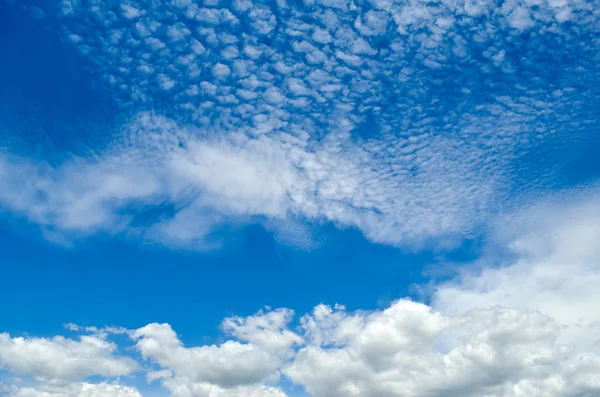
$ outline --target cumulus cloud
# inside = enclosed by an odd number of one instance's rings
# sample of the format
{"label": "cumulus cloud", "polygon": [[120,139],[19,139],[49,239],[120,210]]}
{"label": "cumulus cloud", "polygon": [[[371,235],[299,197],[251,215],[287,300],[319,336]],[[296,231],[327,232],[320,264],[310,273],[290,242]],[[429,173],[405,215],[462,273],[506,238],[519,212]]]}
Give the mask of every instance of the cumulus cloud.
{"label": "cumulus cloud", "polygon": [[495,238],[515,250],[497,267],[497,258],[486,256],[478,263],[464,270],[458,279],[437,285],[432,307],[409,301],[397,301],[390,308],[372,313],[347,313],[343,309],[320,306],[301,320],[310,343],[298,352],[293,363],[284,370],[289,377],[304,385],[313,396],[353,395],[362,396],[481,396],[541,396],[545,395],[588,396],[598,394],[600,384],[594,374],[598,372],[597,327],[598,316],[593,308],[600,300],[596,292],[597,255],[598,201],[588,197],[575,199],[562,196],[556,200],[513,215],[512,220],[504,218]]}
{"label": "cumulus cloud", "polygon": [[[81,383],[82,379],[96,375],[109,379],[143,368],[149,383],[156,381],[172,395],[179,397],[286,396],[281,380],[292,381],[313,397],[348,396],[491,396],[495,397],[556,396],[579,397],[600,394],[600,360],[597,339],[599,317],[595,308],[600,299],[597,292],[599,203],[594,190],[577,194],[560,195],[500,221],[493,243],[506,245],[510,250],[501,256],[485,254],[478,262],[464,268],[458,278],[438,284],[433,293],[431,306],[402,298],[384,309],[369,311],[348,311],[342,305],[329,306],[321,303],[294,323],[292,311],[287,309],[265,309],[251,316],[225,318],[221,327],[226,340],[215,345],[185,346],[170,324],[149,324],[138,329],[81,327],[69,323],[69,331],[90,333],[74,339],[15,338],[3,333],[0,338],[0,364],[15,375],[33,375],[39,382],[33,386],[8,385],[11,396],[137,396],[138,392],[128,387],[105,383],[93,384]],[[128,334],[138,355],[139,363],[118,355],[116,345],[108,340],[115,334]]]}
{"label": "cumulus cloud", "polygon": [[342,307],[319,306],[301,320],[307,345],[301,348],[283,373],[303,386],[314,396],[354,395],[361,396],[591,396],[600,393],[598,335],[599,317],[595,308],[600,300],[597,292],[599,203],[596,189],[586,189],[577,193],[565,192],[501,218],[489,243],[493,246],[475,263],[460,270],[456,279],[435,285],[431,306],[406,300],[397,301],[382,311],[349,313]]}
{"label": "cumulus cloud", "polygon": [[7,388],[7,395],[11,397],[143,397],[136,389],[132,387],[115,384],[102,383],[98,384],[84,383],[73,383],[66,386],[40,385],[29,387],[11,387]]}
{"label": "cumulus cloud", "polygon": [[12,337],[4,332],[0,337],[0,368],[7,370],[17,375],[30,375],[45,381],[58,382],[65,382],[88,378],[95,375],[109,377],[114,377],[128,375],[138,369],[138,363],[131,358],[116,356],[117,345],[102,338],[95,336],[83,335],[77,340],[59,336],[52,338],[38,338]]}
{"label": "cumulus cloud", "polygon": [[[597,334],[599,317],[595,308],[600,300],[597,292],[599,203],[596,189],[562,194],[501,219],[491,243],[496,247],[477,262],[460,270],[460,276],[454,280],[436,285],[431,306],[406,300],[397,301],[384,311],[347,313],[343,307],[318,306],[301,320],[306,344],[283,371],[289,378],[302,385],[314,396],[354,395],[359,396],[590,396],[600,393],[600,383],[597,376],[600,363]],[[498,249],[500,244],[509,251]]]}
{"label": "cumulus cloud", "polygon": [[[240,397],[245,396],[268,397],[286,397],[286,392],[278,382],[282,377],[303,388],[311,397],[323,397],[344,395],[355,396],[426,397],[439,395],[458,396],[591,396],[600,392],[600,384],[596,375],[600,369],[600,356],[593,352],[558,342],[564,327],[551,318],[537,311],[501,308],[474,310],[458,315],[447,315],[427,305],[407,300],[398,300],[384,310],[349,312],[342,306],[320,305],[300,319],[300,327],[292,331],[272,318],[290,312],[282,309],[253,316],[243,320],[254,324],[242,331],[245,339],[250,338],[257,342],[244,343],[236,336],[219,345],[184,347],[169,325],[150,324],[130,333],[142,358],[153,360],[159,367],[146,367],[148,382],[158,381],[174,397]],[[12,396],[140,396],[135,389],[123,385],[75,383],[59,386],[43,383],[33,387],[8,386]],[[275,342],[267,342],[275,331]]]}
{"label": "cumulus cloud", "polygon": [[153,360],[161,369],[150,374],[148,379],[160,379],[164,387],[171,391],[173,396],[196,396],[200,397],[219,396],[225,397],[248,396],[286,396],[281,390],[263,384],[268,381],[276,382],[283,362],[293,355],[293,347],[303,341],[300,337],[286,328],[294,313],[286,309],[280,309],[267,312],[260,312],[253,316],[244,318],[236,317],[226,319],[223,323],[223,330],[234,338],[219,345],[214,345],[188,348],[183,346],[176,334],[168,324],[151,324],[131,332],[132,338],[136,340],[136,348],[143,358]]}
{"label": "cumulus cloud", "polygon": [[558,395],[573,396],[596,392],[600,386],[598,382],[590,382],[589,376],[598,371],[599,359],[596,355],[578,354],[555,342],[561,329],[552,319],[538,313],[499,308],[469,312],[460,316],[448,317],[425,305],[409,301],[398,301],[387,309],[369,314],[344,312],[327,307],[317,307],[313,314],[304,317],[305,327],[318,334],[319,338],[300,349],[294,360],[284,371],[294,382],[303,385],[312,396],[322,397],[343,395],[362,396],[527,396]]}
{"label": "cumulus cloud", "polygon": [[561,195],[526,210],[520,210],[510,219],[503,219],[501,231],[496,237],[499,241],[508,242],[509,258],[484,257],[470,269],[465,271],[454,281],[438,286],[434,296],[434,305],[445,312],[459,313],[472,308],[487,308],[497,305],[516,308],[537,310],[550,316],[560,324],[569,327],[569,332],[564,332],[562,340],[566,343],[577,343],[597,350],[597,330],[600,325],[600,316],[595,308],[600,300],[600,295],[596,287],[599,281],[600,263],[600,215],[600,202],[596,199],[598,190],[592,189],[576,194]]}
{"label": "cumulus cloud", "polygon": [[[0,395],[11,397],[142,397],[136,388],[119,384],[113,381],[120,377],[129,377],[141,368],[139,362],[133,358],[119,354],[117,343],[107,340],[107,335],[113,333],[113,329],[107,328],[100,332],[96,329],[90,329],[92,335],[80,335],[76,340],[58,335],[52,338],[30,337],[12,337],[6,333],[0,334],[0,374],[4,371],[8,371],[10,383],[4,385],[0,382]],[[112,382],[90,383],[90,378],[112,379]],[[81,330],[72,324],[69,328],[73,330]]]}
{"label": "cumulus cloud", "polygon": [[[107,380],[142,367],[149,383],[156,382],[176,397],[232,396],[283,397],[288,393],[283,381],[292,382],[314,397],[349,396],[429,397],[434,396],[488,396],[492,397],[559,396],[576,397],[597,395],[600,391],[600,360],[597,337],[599,317],[595,308],[600,299],[597,292],[599,204],[595,190],[584,190],[577,196],[571,192],[557,196],[498,221],[498,227],[489,243],[495,249],[471,265],[463,268],[458,278],[435,285],[430,305],[406,299],[395,301],[387,308],[369,311],[349,311],[343,306],[321,304],[295,321],[290,309],[265,309],[251,316],[226,318],[221,326],[225,339],[217,345],[186,346],[169,324],[150,324],[134,330],[111,327],[102,328],[67,325],[70,331],[90,333],[75,340],[58,337],[52,339],[12,338],[5,333],[0,340],[0,364],[16,375],[31,374],[39,379],[35,386],[7,385],[14,396],[42,395],[47,396],[136,396],[136,390],[107,383],[92,385],[80,383],[82,378],[99,375]],[[128,334],[138,357],[139,365],[116,354],[116,345],[108,340],[116,334]],[[507,247],[503,252],[496,245]]]}

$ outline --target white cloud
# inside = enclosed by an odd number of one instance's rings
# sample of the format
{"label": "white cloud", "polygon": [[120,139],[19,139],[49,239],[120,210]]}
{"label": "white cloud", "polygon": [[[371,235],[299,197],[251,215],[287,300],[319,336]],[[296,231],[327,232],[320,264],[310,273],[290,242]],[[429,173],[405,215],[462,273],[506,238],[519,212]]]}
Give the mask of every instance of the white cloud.
{"label": "white cloud", "polygon": [[[514,248],[511,264],[491,269],[488,256],[479,265],[480,273],[467,272],[458,280],[438,286],[431,306],[406,300],[396,301],[387,309],[368,312],[347,312],[343,306],[319,305],[309,314],[301,318],[301,328],[285,337],[282,331],[289,320],[289,312],[283,311],[266,322],[263,317],[224,321],[224,329],[234,327],[233,336],[254,343],[267,340],[274,345],[289,346],[290,341],[304,341],[293,355],[279,364],[284,375],[316,397],[347,395],[366,396],[473,396],[508,397],[543,396],[592,396],[600,392],[600,384],[596,375],[600,369],[600,358],[596,343],[597,319],[595,308],[600,299],[596,292],[598,246],[599,204],[592,189],[584,199],[559,197],[547,204],[513,214],[511,218],[499,220],[496,238]],[[276,338],[264,331],[276,329]]]}
{"label": "white cloud", "polygon": [[[311,397],[348,396],[430,397],[438,395],[467,397],[484,395],[492,397],[559,396],[575,397],[596,395],[600,390],[596,375],[600,369],[600,356],[571,344],[559,343],[565,328],[549,317],[538,312],[498,307],[449,316],[429,306],[408,300],[398,300],[384,310],[349,312],[342,306],[318,305],[311,313],[301,317],[301,327],[295,331],[287,329],[292,313],[284,309],[262,312],[250,317],[226,319],[223,328],[234,338],[217,345],[185,347],[168,324],[151,324],[130,332],[142,357],[158,365],[159,370],[146,366],[148,382],[158,381],[174,397],[285,397],[286,393],[278,383],[281,375],[304,388]],[[73,382],[57,384],[42,382],[32,386],[22,386],[16,377],[5,389],[10,397],[111,397],[140,396],[138,391],[129,386],[104,383],[93,384]]]}
{"label": "white cloud", "polygon": [[595,197],[598,190],[592,189],[585,194],[590,197],[559,195],[556,199],[516,213],[511,218],[503,219],[499,234],[496,238],[510,249],[509,259],[484,256],[471,270],[466,270],[457,280],[438,286],[434,296],[434,305],[445,312],[458,313],[474,308],[488,308],[497,305],[528,310],[537,310],[551,317],[560,324],[569,327],[561,339],[567,343],[574,343],[591,346],[598,341],[597,330],[600,326],[600,316],[596,310],[600,297],[597,286],[600,281],[600,203]]}
{"label": "white cloud", "polygon": [[479,396],[483,395],[496,397],[561,395],[572,396],[599,391],[600,383],[588,382],[585,378],[599,369],[600,359],[593,355],[581,355],[555,342],[562,329],[552,319],[538,313],[499,308],[469,312],[460,316],[448,317],[425,305],[409,301],[397,301],[388,309],[371,313],[350,313],[325,307],[317,307],[314,313],[303,318],[305,328],[317,336],[298,352],[293,361],[283,372],[296,383],[302,384],[313,397],[325,397],[342,395],[357,396]]}
{"label": "white cloud", "polygon": [[273,357],[251,345],[230,341],[218,346],[210,346],[199,348],[187,348],[183,347],[172,330],[168,325],[151,324],[136,331],[135,336],[141,338],[136,345],[143,357],[154,360],[163,367],[172,368],[175,374],[198,383],[204,382],[231,387],[258,382],[276,371],[279,361],[277,357]]}
{"label": "white cloud", "polygon": [[166,389],[170,390],[173,397],[286,397],[287,395],[279,388],[267,386],[244,386],[233,388],[224,388],[208,383],[192,383],[186,378],[171,378],[162,382]]}
{"label": "white cloud", "polygon": [[[79,159],[66,163],[63,167],[54,168],[46,164],[37,164],[28,160],[11,156],[1,156],[2,166],[0,172],[0,183],[4,188],[0,200],[4,206],[17,212],[25,213],[29,220],[44,226],[67,230],[77,230],[85,232],[104,230],[109,226],[114,227],[123,221],[117,211],[124,203],[147,199],[158,192],[159,182],[151,173],[131,164],[125,164],[118,159],[110,159],[101,163]],[[22,183],[24,175],[27,183]]]}
{"label": "white cloud", "polygon": [[132,387],[115,384],[102,383],[98,384],[84,383],[73,383],[65,386],[45,385],[18,387],[11,387],[7,389],[8,396],[13,397],[143,397],[136,389]]}
{"label": "white cloud", "polygon": [[[442,395],[452,397],[545,397],[549,396],[588,397],[600,394],[600,351],[597,336],[599,318],[596,310],[600,297],[597,293],[600,221],[600,202],[594,189],[573,198],[572,192],[501,219],[490,243],[509,246],[513,251],[499,255],[486,254],[478,262],[464,268],[459,278],[436,285],[431,306],[405,299],[394,302],[387,308],[373,311],[348,311],[342,306],[317,305],[312,312],[301,317],[299,327],[293,323],[293,312],[287,309],[268,309],[247,317],[229,317],[222,322],[225,339],[216,345],[185,346],[169,324],[151,324],[129,332],[149,382],[156,381],[175,397],[285,397],[286,391],[280,380],[292,381],[313,397],[355,396],[366,397],[429,397]],[[114,356],[115,346],[106,340],[111,334],[127,332],[120,328],[91,328],[84,329],[93,334],[76,341],[62,338],[17,340],[4,334],[0,348],[1,363],[15,374],[33,374],[43,381],[35,389],[52,387],[43,380],[77,380],[95,374],[111,377],[131,372],[137,366]],[[39,344],[52,346],[43,350],[56,353],[39,354]],[[80,332],[82,327],[69,325],[70,330]],[[74,362],[73,356],[86,358]],[[503,252],[496,245],[493,252]],[[15,348],[25,343],[27,348]]]}
{"label": "white cloud", "polygon": [[62,382],[81,380],[95,375],[108,377],[127,376],[139,368],[137,362],[130,358],[116,356],[117,345],[97,336],[81,336],[78,340],[70,339],[59,336],[49,339],[45,338],[13,337],[4,332],[0,337],[0,368],[7,370],[17,375],[29,375],[45,381]]}
{"label": "white cloud", "polygon": [[[395,244],[416,242],[431,237],[454,233],[471,226],[479,213],[478,207],[485,207],[492,197],[495,181],[492,175],[482,187],[470,179],[477,170],[477,158],[453,159],[452,141],[434,138],[425,148],[423,136],[402,140],[397,147],[374,142],[368,147],[356,146],[351,135],[344,132],[330,135],[324,142],[311,142],[301,129],[298,136],[286,134],[250,138],[245,134],[232,134],[219,138],[197,139],[195,129],[179,127],[175,122],[161,117],[143,115],[130,124],[125,140],[115,143],[95,160],[74,159],[55,167],[8,155],[1,157],[0,185],[7,187],[0,194],[0,204],[7,210],[22,214],[30,221],[40,224],[46,232],[64,234],[69,238],[88,235],[100,231],[118,233],[128,226],[129,233],[138,233],[169,245],[197,248],[219,220],[233,217],[268,216],[274,220],[297,219],[329,220],[342,226],[357,226],[372,240]],[[174,213],[148,218],[140,224],[139,215],[162,206],[173,208]],[[263,128],[277,128],[278,122],[268,119],[261,121]],[[28,183],[24,186],[15,175],[26,176]],[[346,123],[340,123],[340,129],[352,128]],[[390,158],[381,160],[382,149]]]}
{"label": "white cloud", "polygon": [[[342,395],[373,396],[559,396],[590,396],[600,394],[600,382],[597,377],[600,366],[597,331],[600,320],[596,308],[600,300],[597,290],[599,269],[600,207],[595,188],[579,194],[567,193],[499,220],[492,243],[507,244],[511,249],[508,255],[487,254],[474,265],[463,269],[459,278],[436,286],[432,307],[409,301],[397,301],[384,311],[348,313],[341,307],[320,306],[301,320],[308,343],[296,355],[292,364],[285,368],[284,373],[297,383],[305,386],[312,396],[319,397]],[[503,252],[496,246],[493,252]]]}
{"label": "white cloud", "polygon": [[281,309],[261,313],[245,318],[236,317],[225,319],[223,329],[234,338],[219,345],[186,348],[168,324],[150,324],[131,333],[132,338],[136,340],[136,348],[145,359],[150,359],[161,367],[161,371],[152,373],[151,378],[160,379],[164,387],[171,391],[174,396],[190,396],[204,397],[221,396],[225,397],[248,396],[286,396],[281,390],[263,384],[268,381],[277,381],[282,363],[293,355],[293,346],[302,342],[301,338],[286,328],[293,314],[290,310]]}
{"label": "white cloud", "polygon": [[535,22],[531,20],[529,10],[524,7],[516,7],[511,13],[509,17],[509,25],[521,31],[525,30],[534,26]]}
{"label": "white cloud", "polygon": [[229,67],[228,66],[221,63],[218,63],[213,66],[212,71],[214,77],[218,79],[222,80],[226,78],[230,75],[231,71]]}

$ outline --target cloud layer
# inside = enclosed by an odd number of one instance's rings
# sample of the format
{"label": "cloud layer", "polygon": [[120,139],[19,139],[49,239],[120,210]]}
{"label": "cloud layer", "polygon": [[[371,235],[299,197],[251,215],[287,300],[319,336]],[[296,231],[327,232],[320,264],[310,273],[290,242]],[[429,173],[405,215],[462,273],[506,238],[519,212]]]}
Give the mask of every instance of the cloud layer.
{"label": "cloud layer", "polygon": [[[513,250],[511,255],[485,255],[477,262],[465,268],[457,278],[434,285],[430,305],[405,299],[396,301],[386,308],[372,311],[349,311],[340,305],[318,305],[309,313],[296,317],[290,309],[264,309],[251,316],[226,318],[222,323],[223,341],[212,345],[186,346],[169,324],[151,324],[132,330],[117,328],[82,328],[71,324],[66,328],[81,335],[74,339],[58,336],[51,339],[2,335],[0,339],[0,366],[13,375],[5,387],[9,396],[138,396],[125,377],[138,374],[177,397],[284,396],[293,395],[286,383],[292,382],[313,397],[354,396],[424,397],[435,396],[565,396],[569,397],[592,396],[600,393],[600,352],[597,333],[600,319],[595,306],[599,300],[596,275],[600,267],[598,242],[600,205],[595,194],[586,194],[573,198],[566,207],[564,195],[517,214],[496,233],[498,241]],[[130,341],[117,345],[109,340],[120,334],[128,335]],[[91,377],[101,378],[104,383],[89,383]],[[16,376],[32,377],[28,384]],[[123,354],[132,348],[136,354]],[[121,375],[120,383],[112,383]]]}
{"label": "cloud layer", "polygon": [[[451,396],[591,396],[600,390],[597,374],[600,369],[600,355],[557,342],[564,327],[551,318],[537,312],[500,308],[473,310],[458,316],[446,316],[425,305],[402,299],[384,310],[372,312],[346,312],[343,307],[316,306],[313,312],[302,317],[300,329],[275,332],[280,335],[271,340],[272,330],[266,322],[264,327],[254,327],[246,336],[264,343],[250,342],[235,337],[219,345],[184,347],[168,324],[151,324],[130,333],[141,356],[156,365],[146,369],[148,382],[158,381],[171,395],[179,397],[286,396],[286,392],[276,385],[282,376],[304,388],[309,395],[319,397],[346,395],[357,396],[433,396],[441,394]],[[19,386],[19,380],[5,388],[10,396],[139,396],[139,392],[128,386],[109,383],[90,384],[80,382],[85,376],[74,366],[65,377],[78,380],[67,384],[54,384],[41,378],[31,386]],[[277,316],[280,312],[266,312],[243,321],[263,323],[268,316]],[[31,375],[37,373],[36,367],[44,358],[29,357]],[[23,368],[15,368],[14,363],[2,361],[6,368],[24,373]],[[298,343],[299,349],[291,349],[291,342]],[[97,375],[110,375],[98,369]],[[55,363],[61,363],[57,355]]]}
{"label": "cloud layer", "polygon": [[[63,154],[61,161],[16,157],[8,150],[0,156],[1,207],[42,226],[47,236],[61,242],[99,232],[118,233],[125,230],[168,245],[198,249],[212,246],[205,237],[226,224],[267,218],[279,225],[288,222],[331,222],[339,226],[359,228],[370,240],[406,246],[471,233],[489,220],[489,215],[513,206],[523,192],[559,184],[556,174],[573,148],[589,140],[593,121],[597,118],[598,11],[591,1],[507,1],[500,7],[494,2],[403,2],[367,1],[355,3],[324,1],[252,3],[238,0],[200,3],[188,1],[158,2],[131,1],[115,3],[64,1],[53,14],[68,44],[78,49],[91,73],[103,81],[130,121],[107,134],[109,142],[105,148],[93,147],[93,158]],[[563,153],[533,166],[523,159],[539,149]],[[28,179],[25,188],[16,174]]]}

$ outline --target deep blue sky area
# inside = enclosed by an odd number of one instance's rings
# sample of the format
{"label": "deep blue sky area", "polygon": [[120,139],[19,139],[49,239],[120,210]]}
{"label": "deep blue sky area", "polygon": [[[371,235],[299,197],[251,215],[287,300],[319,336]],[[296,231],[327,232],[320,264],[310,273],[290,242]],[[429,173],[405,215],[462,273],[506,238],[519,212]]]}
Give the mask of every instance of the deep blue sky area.
{"label": "deep blue sky area", "polygon": [[2,228],[3,258],[1,298],[12,303],[0,309],[4,329],[12,333],[55,334],[68,322],[84,325],[115,324],[131,328],[142,326],[146,318],[173,324],[183,335],[185,340],[197,342],[198,335],[217,335],[219,324],[225,314],[250,315],[265,305],[273,307],[289,307],[301,313],[320,303],[333,304],[342,302],[350,309],[375,309],[400,297],[414,295],[411,285],[423,281],[422,270],[425,265],[435,264],[440,260],[429,253],[415,254],[380,245],[369,244],[357,231],[334,231],[325,245],[310,252],[301,252],[285,247],[279,247],[270,234],[259,226],[250,226],[244,230],[236,247],[217,253],[174,253],[161,247],[151,246],[142,247],[130,242],[114,242],[107,238],[96,238],[77,248],[58,247],[37,237],[31,238],[28,229],[18,234]]}
{"label": "deep blue sky area", "polygon": [[[87,71],[78,53],[65,44],[60,27],[35,11],[19,6],[28,2],[18,2],[18,5],[5,4],[0,10],[0,52],[5,61],[0,63],[0,111],[3,117],[2,123],[8,125],[2,137],[2,143],[9,141],[13,148],[27,154],[60,158],[60,153],[89,152],[92,145],[103,145],[110,134],[110,126],[119,112],[105,90],[98,84],[98,80]],[[53,2],[35,4],[47,9]]]}

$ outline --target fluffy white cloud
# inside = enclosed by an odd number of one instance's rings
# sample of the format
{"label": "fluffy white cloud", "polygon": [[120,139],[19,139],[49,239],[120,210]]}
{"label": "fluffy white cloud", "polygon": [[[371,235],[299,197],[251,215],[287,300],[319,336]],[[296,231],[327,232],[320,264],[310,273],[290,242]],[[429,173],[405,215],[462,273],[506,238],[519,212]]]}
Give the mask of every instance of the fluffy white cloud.
{"label": "fluffy white cloud", "polygon": [[267,386],[240,386],[233,388],[225,388],[209,383],[190,382],[188,378],[179,378],[176,377],[163,380],[163,386],[170,391],[173,397],[288,397],[280,388]]}
{"label": "fluffy white cloud", "polygon": [[347,313],[340,309],[320,306],[302,320],[310,342],[298,352],[292,364],[284,370],[291,379],[305,386],[313,396],[355,395],[360,396],[591,396],[600,394],[598,334],[599,317],[596,308],[600,301],[597,288],[599,271],[600,207],[596,188],[574,198],[572,194],[556,197],[548,203],[520,211],[500,220],[493,241],[510,247],[501,255],[487,254],[477,263],[463,269],[458,279],[436,286],[432,307],[409,301],[398,301],[386,310],[372,313]]}
{"label": "fluffy white cloud", "polygon": [[[432,306],[408,300],[398,300],[383,310],[349,312],[342,306],[317,305],[312,312],[301,317],[299,327],[290,327],[293,313],[288,309],[267,310],[248,317],[231,317],[223,321],[222,328],[228,339],[217,345],[185,346],[169,324],[151,324],[129,332],[120,328],[83,328],[70,324],[68,329],[78,332],[85,331],[99,336],[84,336],[78,341],[56,337],[52,339],[21,339],[2,336],[0,354],[3,365],[16,374],[33,374],[41,380],[33,386],[12,385],[7,388],[11,397],[87,397],[140,396],[133,388],[103,383],[92,385],[75,381],[93,374],[111,377],[130,373],[136,366],[127,359],[113,357],[115,346],[105,340],[115,333],[128,333],[144,365],[148,382],[158,381],[174,397],[285,397],[286,393],[278,383],[283,377],[302,387],[313,397],[353,396],[416,397],[448,396],[465,397],[545,397],[549,396],[590,397],[600,393],[600,355],[595,343],[597,314],[593,310],[600,298],[592,287],[596,282],[597,202],[585,200],[569,208],[549,211],[548,206],[523,214],[507,235],[517,251],[512,264],[463,275],[460,279],[437,286]],[[561,283],[543,283],[541,277],[558,275],[563,279]],[[29,344],[26,348],[16,349],[20,344]],[[535,266],[543,258],[545,265]]]}
{"label": "fluffy white cloud", "polygon": [[514,214],[512,219],[503,219],[501,233],[496,238],[508,243],[510,253],[502,258],[484,257],[470,269],[466,270],[457,280],[438,286],[434,296],[434,305],[442,311],[450,313],[460,313],[473,308],[488,308],[498,305],[515,308],[537,310],[552,317],[559,323],[569,327],[563,336],[564,342],[582,344],[590,348],[600,339],[596,331],[600,328],[600,315],[596,309],[600,299],[600,292],[597,287],[600,282],[600,202],[596,197],[598,189],[591,189],[582,197],[571,197],[562,195],[549,202]]}
{"label": "fluffy white cloud", "polygon": [[[136,388],[115,383],[92,383],[84,382],[87,378],[98,377],[105,379],[113,379],[123,376],[129,376],[141,368],[137,360],[117,354],[118,346],[113,342],[107,341],[106,336],[114,331],[121,334],[122,330],[89,328],[93,335],[83,335],[76,339],[72,339],[61,336],[50,338],[28,337],[12,337],[6,333],[0,334],[0,370],[8,371],[13,382],[4,386],[0,385],[0,394],[12,397],[142,397]],[[71,330],[80,330],[77,326],[70,325]],[[26,381],[31,378],[35,381]]]}
{"label": "fluffy white cloud", "polygon": [[[461,315],[449,316],[426,305],[408,300],[398,300],[384,310],[349,312],[342,306],[318,305],[311,313],[301,317],[301,327],[294,332],[286,329],[292,312],[282,309],[244,318],[225,319],[224,329],[233,330],[231,339],[217,346],[184,347],[169,325],[152,324],[130,332],[142,357],[154,361],[160,369],[146,368],[148,381],[160,380],[162,386],[176,397],[285,397],[286,393],[276,384],[281,374],[302,387],[313,397],[352,396],[426,397],[439,395],[463,397],[488,396],[492,397],[559,396],[578,397],[596,395],[600,390],[597,374],[600,369],[600,355],[557,342],[565,328],[549,317],[538,312],[497,307],[483,310],[472,310]],[[12,397],[139,397],[139,392],[128,386],[105,383],[79,383],[57,384],[42,382],[33,386],[21,386],[17,383],[4,389]],[[253,340],[244,344],[239,340]]]}
{"label": "fluffy white cloud", "polygon": [[382,311],[371,313],[350,313],[321,306],[303,319],[304,328],[316,336],[296,354],[293,363],[283,370],[291,380],[304,386],[313,397],[324,397],[344,395],[357,396],[486,396],[502,397],[515,396],[591,395],[600,391],[600,383],[589,378],[600,369],[600,356],[581,354],[555,342],[562,329],[553,319],[538,313],[499,308],[471,311],[460,316],[448,317],[422,304],[403,300]]}
{"label": "fluffy white cloud", "polygon": [[73,383],[65,386],[45,385],[44,384],[31,387],[10,387],[6,390],[9,397],[143,397],[136,389],[132,387],[115,384],[102,383],[98,384],[84,383]]}
{"label": "fluffy white cloud", "polygon": [[30,375],[42,380],[56,382],[80,380],[92,376],[116,377],[130,374],[138,368],[138,363],[130,358],[115,355],[117,348],[116,344],[95,336],[84,335],[77,340],[57,336],[50,339],[46,338],[12,337],[4,332],[0,337],[0,368],[7,370],[17,375]]}
{"label": "fluffy white cloud", "polygon": [[290,310],[281,309],[267,312],[261,312],[246,318],[235,317],[226,319],[223,324],[223,329],[234,338],[219,345],[186,348],[168,324],[150,324],[131,333],[132,338],[136,340],[136,348],[145,359],[150,359],[160,366],[162,370],[150,373],[149,379],[161,379],[163,386],[179,397],[204,397],[221,396],[225,397],[250,396],[286,396],[280,389],[263,385],[267,381],[277,381],[282,363],[294,354],[293,346],[302,342],[301,338],[286,328],[293,314]]}
{"label": "fluffy white cloud", "polygon": [[[208,395],[210,388],[225,393],[242,393],[239,388],[224,387],[231,374],[225,369],[246,362],[225,351],[231,346],[254,346],[270,354],[254,356],[244,370],[236,369],[238,375],[263,366],[268,369],[254,379],[267,379],[268,373],[280,372],[291,381],[303,387],[312,397],[349,396],[429,397],[438,395],[463,397],[592,396],[600,393],[600,358],[597,346],[597,315],[594,309],[600,300],[594,287],[597,283],[599,205],[597,199],[575,199],[562,196],[547,205],[514,214],[509,220],[502,219],[494,240],[513,248],[509,262],[500,267],[493,267],[496,257],[484,256],[474,269],[468,266],[458,279],[436,286],[432,306],[407,300],[399,300],[384,310],[348,312],[343,306],[320,305],[302,318],[296,331],[287,330],[290,313],[284,310],[246,318],[226,319],[222,326],[235,338],[218,346],[184,348],[169,327],[152,325],[134,332],[142,334],[137,346],[143,354],[143,343],[148,343],[147,354],[159,362],[164,372],[152,376],[163,378],[165,387],[183,396]],[[205,382],[210,373],[199,362],[213,363],[216,356],[222,357],[211,367],[226,376]],[[286,355],[271,355],[276,351],[286,351]]]}
{"label": "fluffy white cloud", "polygon": [[[596,120],[594,81],[598,72],[597,9],[592,1],[535,0],[505,1],[500,8],[495,1],[397,2],[374,0],[350,5],[345,1],[306,1],[303,7],[289,7],[283,2],[258,7],[240,0],[228,7],[211,1],[204,6],[189,1],[149,2],[133,0],[112,9],[110,3],[63,1],[60,7],[67,39],[89,61],[93,73],[103,76],[118,102],[143,106],[163,97],[167,117],[140,112],[123,128],[125,133],[91,158],[69,157],[56,165],[0,152],[0,207],[41,225],[50,238],[125,231],[169,244],[196,247],[222,220],[269,217],[278,225],[290,218],[324,219],[338,225],[357,227],[374,241],[402,244],[471,231],[504,204],[507,195],[518,190],[518,158],[540,143],[564,149],[563,131],[579,131]],[[301,319],[301,329],[290,329],[292,312],[284,308],[223,322],[228,339],[217,345],[185,346],[169,324],[151,324],[130,332],[140,362],[116,354],[118,345],[107,340],[110,329],[86,329],[94,335],[71,339],[17,338],[0,333],[0,367],[15,376],[33,376],[34,386],[21,386],[18,378],[5,390],[17,396],[139,397],[135,389],[111,383],[80,383],[90,377],[115,378],[144,367],[149,381],[156,380],[175,397],[284,397],[278,382],[283,376],[305,388],[313,397],[346,396],[575,397],[599,395],[598,314],[600,204],[587,200],[570,209],[543,206],[508,222],[509,234],[499,233],[511,246],[510,258],[484,257],[454,280],[436,286],[431,306],[402,299],[384,310],[348,312],[341,306],[320,305]],[[575,53],[578,62],[562,61]]]}

